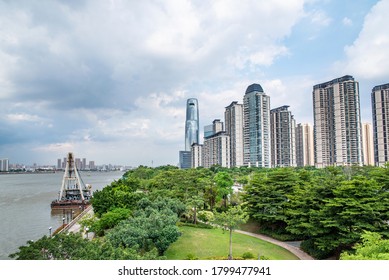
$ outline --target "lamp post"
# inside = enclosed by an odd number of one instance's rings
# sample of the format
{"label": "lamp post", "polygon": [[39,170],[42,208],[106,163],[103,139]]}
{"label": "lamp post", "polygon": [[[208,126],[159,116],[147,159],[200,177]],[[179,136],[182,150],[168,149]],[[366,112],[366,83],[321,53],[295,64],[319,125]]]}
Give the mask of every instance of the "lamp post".
{"label": "lamp post", "polygon": [[52,227],[50,225],[49,230],[49,235],[51,238],[52,234],[51,236]]}
{"label": "lamp post", "polygon": [[62,218],[63,224],[63,229],[65,225],[65,217]]}
{"label": "lamp post", "polygon": [[89,228],[87,226],[85,230],[86,230],[86,235],[87,239],[89,239],[88,236]]}

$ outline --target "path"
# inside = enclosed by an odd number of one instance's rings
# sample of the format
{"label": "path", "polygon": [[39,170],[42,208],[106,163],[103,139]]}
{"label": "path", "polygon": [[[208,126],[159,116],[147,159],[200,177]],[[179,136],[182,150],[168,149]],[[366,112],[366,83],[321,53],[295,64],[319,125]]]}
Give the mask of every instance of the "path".
{"label": "path", "polygon": [[235,230],[235,232],[236,232],[254,237],[258,238],[265,241],[269,242],[284,248],[286,249],[295,255],[301,260],[313,260],[315,259],[300,249],[294,246],[278,240],[272,238],[262,234],[257,234],[249,232],[239,230]]}
{"label": "path", "polygon": [[[81,232],[81,226],[78,222],[81,218],[88,214],[93,215],[93,210],[92,206],[90,206],[85,210],[68,224],[65,228],[60,231],[61,232],[65,232],[63,231],[76,233]],[[88,237],[88,239],[92,239],[94,235],[94,233],[90,232],[92,233],[82,233],[85,238]]]}

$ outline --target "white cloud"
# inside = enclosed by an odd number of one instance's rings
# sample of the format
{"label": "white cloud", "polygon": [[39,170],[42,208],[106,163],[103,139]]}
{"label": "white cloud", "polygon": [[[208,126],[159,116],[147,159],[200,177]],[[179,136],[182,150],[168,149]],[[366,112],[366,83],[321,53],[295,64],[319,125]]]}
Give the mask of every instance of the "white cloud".
{"label": "white cloud", "polygon": [[325,11],[321,10],[311,10],[306,16],[310,18],[311,22],[316,25],[323,26],[328,26],[332,22],[332,18],[327,15]]}
{"label": "white cloud", "polygon": [[5,125],[7,134],[19,130],[18,137],[9,137],[4,142],[18,144],[19,139],[29,139],[20,128],[19,123],[27,120],[45,124],[50,127],[39,131],[35,138],[37,151],[60,152],[72,148],[78,151],[126,157],[137,159],[157,157],[154,153],[160,153],[167,163],[175,163],[180,145],[184,145],[185,98],[194,97],[199,99],[201,113],[200,121],[206,123],[214,118],[223,118],[224,108],[235,100],[240,101],[247,86],[263,77],[263,71],[281,57],[289,55],[289,50],[283,41],[290,35],[293,27],[304,15],[304,0],[238,1],[227,0],[207,1],[106,1],[86,0],[80,4],[61,1],[49,1],[39,4],[28,1],[18,5],[11,1],[0,2],[0,88],[1,108],[8,119],[2,118],[0,125]]}
{"label": "white cloud", "polygon": [[348,26],[352,26],[353,24],[352,20],[350,18],[346,17],[344,17],[342,21],[343,25]]}
{"label": "white cloud", "polygon": [[354,73],[355,76],[363,77],[365,79],[387,79],[389,75],[389,34],[387,31],[387,26],[389,26],[389,18],[386,11],[389,10],[389,0],[382,0],[376,4],[365,18],[363,27],[357,38],[352,45],[344,47],[347,59],[345,62],[338,62],[335,66],[338,70],[341,66],[346,73]]}

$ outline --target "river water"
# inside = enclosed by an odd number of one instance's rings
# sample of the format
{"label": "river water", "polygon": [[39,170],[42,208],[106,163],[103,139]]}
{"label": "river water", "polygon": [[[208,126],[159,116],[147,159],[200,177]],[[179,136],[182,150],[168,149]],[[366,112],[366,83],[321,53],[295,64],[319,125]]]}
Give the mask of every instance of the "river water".
{"label": "river water", "polygon": [[[10,259],[9,254],[16,252],[20,246],[25,245],[28,240],[38,240],[44,235],[49,235],[49,228],[52,227],[52,232],[62,225],[63,213],[52,213],[50,205],[51,201],[56,199],[61,186],[63,174],[61,171],[57,173],[33,174],[10,174],[0,175],[0,260]],[[85,184],[92,184],[92,190],[99,190],[122,176],[124,172],[115,171],[110,172],[81,172],[80,174]],[[71,212],[66,213],[66,218],[70,219]]]}

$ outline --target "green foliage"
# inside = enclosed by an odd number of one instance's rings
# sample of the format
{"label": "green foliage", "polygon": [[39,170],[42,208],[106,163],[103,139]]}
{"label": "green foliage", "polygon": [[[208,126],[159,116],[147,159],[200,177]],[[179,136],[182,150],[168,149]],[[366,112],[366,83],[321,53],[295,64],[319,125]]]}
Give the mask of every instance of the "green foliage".
{"label": "green foliage", "polygon": [[249,218],[248,214],[242,209],[240,205],[234,207],[230,207],[227,211],[220,213],[215,213],[215,217],[214,222],[215,223],[220,226],[229,230],[230,234],[229,247],[229,259],[232,259],[232,232],[233,230],[238,228],[240,224],[247,222]]}
{"label": "green foliage", "polygon": [[131,210],[124,208],[114,208],[114,209],[105,213],[103,213],[100,219],[95,221],[94,223],[89,226],[90,230],[96,234],[96,235],[100,236],[104,235],[104,231],[108,229],[114,228],[119,222],[129,217],[131,213]]}
{"label": "green foliage", "polygon": [[109,241],[102,239],[95,239],[91,241],[85,239],[79,234],[69,233],[71,234],[58,234],[51,238],[45,236],[35,242],[31,241],[27,242],[27,245],[19,247],[19,251],[10,255],[11,258],[15,258],[18,260],[122,260],[126,259],[139,260],[145,259],[150,260],[159,258],[156,251],[151,251],[144,254],[140,254],[132,248],[123,248],[114,246]]}
{"label": "green foliage", "polygon": [[247,259],[255,259],[255,256],[250,252],[246,252],[242,254],[242,258],[246,260]]}
{"label": "green foliage", "polygon": [[286,212],[288,208],[289,202],[288,194],[290,194],[294,187],[298,185],[299,181],[293,169],[287,168],[278,168],[270,170],[266,173],[255,173],[252,179],[245,189],[244,199],[246,203],[246,208],[250,215],[252,217],[260,222],[263,227],[268,227],[274,230],[281,227],[285,227],[288,218]]}
{"label": "green foliage", "polygon": [[389,260],[389,239],[382,239],[381,235],[377,233],[371,232],[366,231],[361,237],[361,242],[357,243],[354,247],[355,253],[345,252],[341,254],[340,259],[345,260]]}
{"label": "green foliage", "polygon": [[301,249],[316,259],[324,259],[328,258],[334,254],[334,251],[332,250],[328,250],[324,248],[318,248],[318,247],[313,239],[308,239],[301,242],[300,247]]}
{"label": "green foliage", "polygon": [[177,214],[170,208],[173,206],[170,201],[161,199],[155,202],[150,201],[146,199],[142,199],[139,203],[139,209],[134,212],[134,216],[121,222],[114,230],[107,233],[108,240],[117,247],[132,248],[138,248],[139,252],[150,251],[154,248],[156,248],[160,256],[166,251],[170,244],[177,240],[180,235],[180,233],[176,224],[178,220]]}
{"label": "green foliage", "polygon": [[214,216],[213,212],[209,211],[199,211],[198,213],[198,217],[201,221],[206,222],[212,222],[214,220]]}

